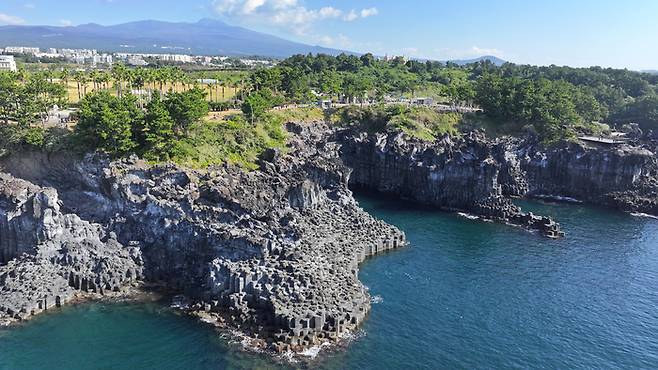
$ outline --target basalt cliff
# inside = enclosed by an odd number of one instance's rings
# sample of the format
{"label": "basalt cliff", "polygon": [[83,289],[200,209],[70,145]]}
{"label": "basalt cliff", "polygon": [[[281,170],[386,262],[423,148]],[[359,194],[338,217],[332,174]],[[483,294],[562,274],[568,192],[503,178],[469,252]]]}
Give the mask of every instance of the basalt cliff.
{"label": "basalt cliff", "polygon": [[322,123],[290,124],[289,146],[283,151],[270,150],[262,154],[259,170],[247,171],[226,164],[197,172],[170,164],[150,165],[134,157],[112,161],[101,155],[89,154],[81,158],[62,153],[18,152],[0,161],[0,321],[23,320],[82,295],[105,295],[147,282],[188,297],[194,308],[256,340],[261,345],[278,351],[297,350],[326,341],[334,341],[358,327],[370,309],[370,295],[358,279],[359,264],[367,257],[406,245],[403,232],[365,213],[354,200],[348,186],[368,188],[444,210],[468,212],[483,218],[520,226],[549,237],[562,237],[558,223],[547,217],[524,212],[510,200],[512,196],[566,196],[637,212],[656,213],[656,159],[647,148],[601,149],[571,143],[549,149],[521,140],[490,140],[478,132],[428,142],[410,138],[400,132],[366,133],[353,128],[331,129]]}

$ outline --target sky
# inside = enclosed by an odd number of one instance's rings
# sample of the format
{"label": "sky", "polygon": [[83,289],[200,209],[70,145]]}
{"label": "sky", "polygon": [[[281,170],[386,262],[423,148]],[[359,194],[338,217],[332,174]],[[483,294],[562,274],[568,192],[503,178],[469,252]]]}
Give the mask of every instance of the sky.
{"label": "sky", "polygon": [[658,0],[553,0],[549,1],[515,0],[386,0],[108,0],[0,0],[0,24],[52,25],[71,26],[92,22],[106,25],[146,19],[185,22],[195,22],[202,18],[214,18],[295,41],[358,52],[371,52],[377,55],[398,55],[439,60],[465,59],[485,55],[493,55],[515,63],[540,65],[601,66],[639,70],[658,69]]}

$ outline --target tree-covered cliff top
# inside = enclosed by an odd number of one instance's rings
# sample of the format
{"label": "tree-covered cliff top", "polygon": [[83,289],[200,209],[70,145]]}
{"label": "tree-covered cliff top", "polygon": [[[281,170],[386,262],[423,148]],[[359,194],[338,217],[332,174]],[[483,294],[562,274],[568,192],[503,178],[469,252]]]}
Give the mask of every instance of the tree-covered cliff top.
{"label": "tree-covered cliff top", "polygon": [[[66,70],[37,72],[0,73],[0,117],[3,121],[1,144],[4,154],[22,146],[83,151],[98,150],[117,156],[135,153],[154,162],[170,160],[196,167],[227,162],[253,167],[258,154],[269,147],[285,147],[285,132],[282,127],[286,121],[325,121],[342,126],[355,126],[367,131],[400,130],[411,136],[426,140],[473,129],[484,129],[490,136],[535,134],[546,143],[575,138],[578,133],[598,134],[610,127],[636,122],[645,133],[658,127],[658,76],[615,69],[523,66],[508,64],[497,66],[485,61],[463,66],[428,61],[380,60],[369,54],[361,56],[298,55],[285,60],[275,67],[255,71],[231,83],[234,90],[228,100],[218,101],[218,85],[205,85],[177,69],[127,68],[118,64],[110,71],[90,71],[87,79],[84,71],[75,72],[80,101],[75,103],[78,110],[62,125],[48,125],[53,105],[70,106]],[[323,111],[316,107],[319,100],[333,106]],[[92,80],[94,87],[87,90],[86,81]],[[208,115],[210,108],[223,111]],[[202,77],[197,70],[193,77]]]}

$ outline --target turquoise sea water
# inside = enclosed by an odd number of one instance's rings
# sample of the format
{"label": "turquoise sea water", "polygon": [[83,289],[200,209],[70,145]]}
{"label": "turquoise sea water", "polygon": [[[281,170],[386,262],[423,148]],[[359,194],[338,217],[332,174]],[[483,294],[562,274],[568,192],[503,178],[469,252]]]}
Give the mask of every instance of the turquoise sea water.
{"label": "turquoise sea water", "polygon": [[[346,350],[327,353],[305,367],[331,369],[542,368],[559,369],[596,368],[658,368],[658,221],[578,205],[523,203],[528,208],[557,217],[568,237],[554,242],[509,226],[469,220],[455,215],[415,208],[400,202],[360,195],[361,205],[373,214],[403,229],[411,243],[409,247],[373,258],[362,265],[360,278],[369,288],[376,302],[360,336]],[[0,369],[241,369],[283,367],[262,356],[241,352],[206,326],[155,304],[112,304],[94,303],[61,309],[12,330],[0,330]]]}

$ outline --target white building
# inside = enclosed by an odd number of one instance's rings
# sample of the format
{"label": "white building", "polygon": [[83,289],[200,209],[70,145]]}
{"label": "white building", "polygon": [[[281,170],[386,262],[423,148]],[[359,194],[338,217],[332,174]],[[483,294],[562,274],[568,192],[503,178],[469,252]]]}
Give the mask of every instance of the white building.
{"label": "white building", "polygon": [[92,64],[106,64],[111,65],[113,62],[112,56],[107,54],[98,54],[96,55],[95,55],[91,58]]}
{"label": "white building", "polygon": [[39,48],[32,47],[16,46],[7,46],[5,49],[5,53],[18,54],[36,54],[40,52]]}
{"label": "white building", "polygon": [[143,66],[141,67],[148,65],[148,63],[140,56],[129,56],[127,60],[127,64],[133,66]]}
{"label": "white building", "polygon": [[4,55],[0,55],[0,71],[16,71],[17,67],[13,56]]}

